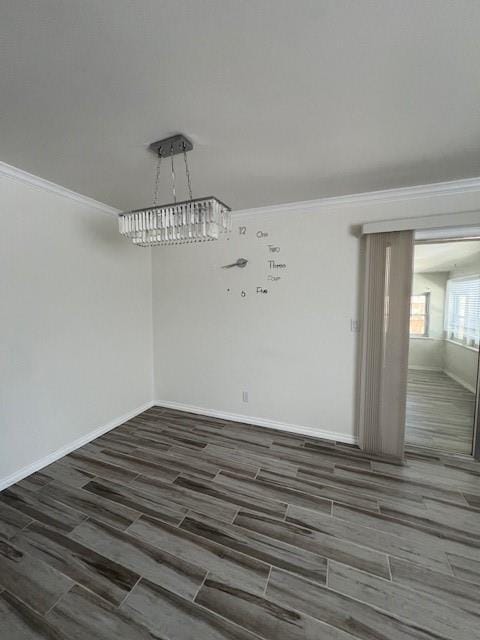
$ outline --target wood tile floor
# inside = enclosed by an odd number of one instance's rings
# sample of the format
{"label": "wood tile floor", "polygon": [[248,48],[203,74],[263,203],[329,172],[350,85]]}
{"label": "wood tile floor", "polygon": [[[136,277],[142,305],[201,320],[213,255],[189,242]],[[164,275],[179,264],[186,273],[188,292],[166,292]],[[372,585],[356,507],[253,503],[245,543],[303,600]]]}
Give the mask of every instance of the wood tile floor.
{"label": "wood tile floor", "polygon": [[475,397],[473,393],[442,372],[429,371],[409,370],[408,375],[406,426],[406,443],[454,453],[471,454],[472,449]]}
{"label": "wood tile floor", "polygon": [[480,465],[466,458],[411,452],[404,467],[368,459],[356,447],[156,408],[150,410],[0,493],[0,639],[5,640],[142,640],[151,639],[180,640],[425,640],[429,639],[480,640]]}

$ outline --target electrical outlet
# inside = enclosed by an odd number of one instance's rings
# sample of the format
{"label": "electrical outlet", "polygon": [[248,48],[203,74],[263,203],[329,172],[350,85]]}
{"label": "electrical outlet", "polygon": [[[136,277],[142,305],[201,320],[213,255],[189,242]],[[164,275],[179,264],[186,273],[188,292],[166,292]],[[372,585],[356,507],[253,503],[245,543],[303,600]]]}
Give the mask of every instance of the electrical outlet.
{"label": "electrical outlet", "polygon": [[248,403],[249,399],[249,396],[248,391],[243,391],[242,394],[242,401],[246,403]]}
{"label": "electrical outlet", "polygon": [[360,322],[359,320],[351,319],[351,323],[350,324],[352,333],[359,333],[360,331]]}

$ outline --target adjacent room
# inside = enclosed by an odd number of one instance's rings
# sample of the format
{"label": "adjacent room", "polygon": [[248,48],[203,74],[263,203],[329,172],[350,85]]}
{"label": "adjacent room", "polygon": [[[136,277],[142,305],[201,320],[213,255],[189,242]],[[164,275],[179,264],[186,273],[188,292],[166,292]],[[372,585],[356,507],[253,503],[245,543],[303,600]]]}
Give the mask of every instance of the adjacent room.
{"label": "adjacent room", "polygon": [[472,454],[480,329],[480,240],[464,240],[417,244],[414,253],[414,270],[411,303],[406,432],[406,443],[454,453]]}
{"label": "adjacent room", "polygon": [[0,640],[480,640],[480,413],[478,373],[480,327],[480,1],[471,0],[0,0]]}

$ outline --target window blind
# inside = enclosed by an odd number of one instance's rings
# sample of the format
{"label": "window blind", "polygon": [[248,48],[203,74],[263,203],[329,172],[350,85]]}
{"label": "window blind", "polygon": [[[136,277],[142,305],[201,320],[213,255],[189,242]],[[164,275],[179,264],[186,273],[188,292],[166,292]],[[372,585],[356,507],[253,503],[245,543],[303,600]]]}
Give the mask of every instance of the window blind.
{"label": "window blind", "polygon": [[414,239],[412,230],[399,232],[371,234],[366,236],[363,305],[362,340],[358,401],[359,429],[359,441],[362,449],[372,454],[402,460],[404,453],[405,414],[408,362],[409,330],[409,320],[411,293]]}
{"label": "window blind", "polygon": [[452,279],[447,282],[447,301],[445,319],[445,330],[447,338],[459,341],[469,345],[478,345],[480,341],[480,276]]}

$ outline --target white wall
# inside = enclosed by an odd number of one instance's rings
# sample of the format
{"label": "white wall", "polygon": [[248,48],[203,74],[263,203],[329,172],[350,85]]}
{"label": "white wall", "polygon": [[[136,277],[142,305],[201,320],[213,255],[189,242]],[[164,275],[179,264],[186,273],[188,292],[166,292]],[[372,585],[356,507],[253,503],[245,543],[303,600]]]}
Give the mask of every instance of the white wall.
{"label": "white wall", "polygon": [[152,357],[151,274],[150,253],[131,246],[118,235],[116,216],[100,212],[95,207],[20,181],[0,176],[0,298],[0,488],[25,474],[25,469],[38,466],[58,450],[88,437],[89,433],[138,410],[152,399]]}
{"label": "white wall", "polygon": [[480,275],[480,241],[478,241],[478,247],[479,249],[478,254],[471,256],[469,260],[459,265],[449,273],[450,278],[471,276],[474,275],[476,276]]}
{"label": "white wall", "polygon": [[[354,436],[355,367],[358,334],[350,330],[350,320],[358,318],[360,243],[355,233],[364,221],[480,209],[480,190],[451,195],[404,197],[384,195],[376,199],[307,203],[249,212],[236,218],[232,239],[206,245],[155,248],[152,252],[133,247],[118,235],[116,217],[99,212],[97,204],[3,176],[0,180],[0,218],[3,226],[0,242],[0,487],[5,486],[145,407],[152,400],[212,412],[273,426],[277,425],[351,441]],[[251,261],[245,270],[222,270],[220,266],[241,256]],[[268,259],[287,265],[286,269],[269,270]],[[153,362],[152,358],[152,289],[154,313]],[[243,389],[250,393],[249,404],[241,402]],[[270,254],[269,243],[279,246],[281,252]],[[246,235],[238,235],[238,225],[247,226]],[[281,276],[276,283],[267,278],[271,274]],[[269,293],[256,293],[256,287],[267,288]],[[270,234],[257,239],[257,231]]]}
{"label": "white wall", "polygon": [[471,391],[475,392],[476,386],[478,362],[478,351],[472,348],[454,342],[447,339],[444,343],[445,347],[444,356],[444,370],[445,372]]}
{"label": "white wall", "polygon": [[433,338],[418,338],[414,336],[410,336],[408,366],[412,369],[421,369],[441,371],[444,369],[444,357],[445,347],[443,339]]}
{"label": "white wall", "polygon": [[[253,211],[235,219],[235,228],[231,240],[206,245],[153,248],[153,287],[155,396],[158,403],[201,409],[271,425],[282,423],[307,431],[347,440],[354,437],[356,348],[357,334],[350,332],[350,320],[358,318],[359,266],[360,242],[352,232],[366,221],[469,211],[480,208],[480,192],[472,192],[408,198],[391,198],[311,203]],[[279,246],[281,251],[272,258],[287,265],[278,282],[268,281],[268,242]],[[241,257],[251,260],[245,269],[221,270],[221,266]],[[249,391],[250,403],[242,403],[242,390]],[[248,227],[246,236],[238,234],[239,224]],[[268,288],[269,294],[256,293],[256,287]],[[256,238],[257,231],[269,233],[268,238]],[[244,299],[240,294],[242,288],[248,293]]]}

